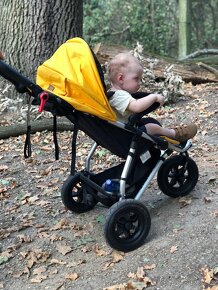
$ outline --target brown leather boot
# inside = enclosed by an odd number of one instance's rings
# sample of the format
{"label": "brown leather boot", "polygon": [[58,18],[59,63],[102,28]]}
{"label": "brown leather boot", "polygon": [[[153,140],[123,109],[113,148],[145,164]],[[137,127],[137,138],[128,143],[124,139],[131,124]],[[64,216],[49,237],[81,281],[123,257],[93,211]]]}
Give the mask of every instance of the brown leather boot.
{"label": "brown leather boot", "polygon": [[173,128],[174,129],[176,133],[175,135],[175,139],[179,141],[179,142],[183,142],[188,140],[189,139],[193,138],[196,134],[197,132],[197,128],[196,124],[185,124],[187,125],[183,125]]}

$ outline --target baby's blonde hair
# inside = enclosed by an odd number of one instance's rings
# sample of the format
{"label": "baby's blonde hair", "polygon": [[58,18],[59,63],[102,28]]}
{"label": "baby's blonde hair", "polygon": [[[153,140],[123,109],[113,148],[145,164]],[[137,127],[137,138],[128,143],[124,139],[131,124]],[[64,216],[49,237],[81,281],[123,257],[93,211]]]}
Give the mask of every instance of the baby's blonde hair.
{"label": "baby's blonde hair", "polygon": [[136,57],[134,57],[131,53],[125,52],[124,53],[120,53],[115,56],[109,63],[108,65],[108,69],[109,77],[112,82],[112,83],[116,81],[116,77],[119,72],[124,72],[128,70],[126,69],[129,69],[131,65],[135,65],[136,64],[142,67],[142,66]]}

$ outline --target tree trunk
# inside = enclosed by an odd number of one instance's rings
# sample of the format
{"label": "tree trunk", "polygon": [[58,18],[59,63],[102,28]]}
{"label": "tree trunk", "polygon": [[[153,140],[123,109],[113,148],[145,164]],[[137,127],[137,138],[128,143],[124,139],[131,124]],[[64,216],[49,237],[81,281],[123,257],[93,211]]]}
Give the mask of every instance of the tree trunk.
{"label": "tree trunk", "polygon": [[49,58],[54,51],[66,40],[75,36],[82,36],[83,8],[83,0],[0,0],[0,25],[1,29],[0,38],[0,51],[2,51],[6,61],[30,79],[35,80],[35,73],[37,68],[45,59]]}
{"label": "tree trunk", "polygon": [[179,50],[178,55],[179,53],[179,59],[184,57],[189,53],[190,49],[190,22],[189,24],[190,18],[190,6],[191,0],[179,0]]}

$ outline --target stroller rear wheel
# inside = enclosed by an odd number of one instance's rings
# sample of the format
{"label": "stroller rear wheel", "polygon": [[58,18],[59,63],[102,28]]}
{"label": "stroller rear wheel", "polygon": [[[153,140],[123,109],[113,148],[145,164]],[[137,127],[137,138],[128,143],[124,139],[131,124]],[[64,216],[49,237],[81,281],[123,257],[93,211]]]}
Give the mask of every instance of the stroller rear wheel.
{"label": "stroller rear wheel", "polygon": [[90,210],[97,204],[97,200],[93,197],[91,193],[88,193],[89,188],[85,188],[81,181],[80,174],[78,173],[73,176],[69,176],[67,180],[64,183],[61,192],[62,201],[66,208],[73,212],[80,213],[86,212]]}
{"label": "stroller rear wheel", "polygon": [[161,191],[165,194],[171,197],[175,198],[189,194],[195,186],[198,180],[199,173],[198,172],[198,168],[194,160],[189,157],[178,155],[170,158],[163,163],[158,172],[157,179],[158,184]]}
{"label": "stroller rear wheel", "polygon": [[106,216],[104,228],[104,232],[107,243],[113,248],[120,251],[127,252],[134,250],[143,245],[148,234],[150,229],[151,224],[151,220],[150,215],[147,209],[143,204],[138,201],[130,199],[126,199],[117,202],[110,208]]}

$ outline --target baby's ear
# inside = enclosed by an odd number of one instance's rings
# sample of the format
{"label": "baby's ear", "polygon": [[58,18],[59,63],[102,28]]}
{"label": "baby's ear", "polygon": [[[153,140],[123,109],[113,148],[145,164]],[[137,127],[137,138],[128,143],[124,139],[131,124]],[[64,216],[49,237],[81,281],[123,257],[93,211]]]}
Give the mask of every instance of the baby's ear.
{"label": "baby's ear", "polygon": [[4,58],[3,54],[0,50],[0,60],[3,60]]}
{"label": "baby's ear", "polygon": [[122,82],[124,78],[123,72],[122,74],[121,72],[117,74],[117,80],[120,82]]}

